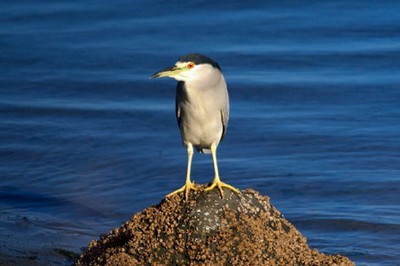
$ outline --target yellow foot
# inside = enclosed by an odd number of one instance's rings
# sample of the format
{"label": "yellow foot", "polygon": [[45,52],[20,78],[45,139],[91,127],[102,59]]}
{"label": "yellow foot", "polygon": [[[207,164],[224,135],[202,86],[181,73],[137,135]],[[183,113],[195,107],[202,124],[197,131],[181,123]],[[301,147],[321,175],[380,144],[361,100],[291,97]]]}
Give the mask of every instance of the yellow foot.
{"label": "yellow foot", "polygon": [[224,196],[223,189],[221,188],[225,187],[239,194],[240,192],[239,190],[234,187],[230,185],[220,181],[221,180],[214,180],[211,186],[207,187],[205,190],[205,191],[209,191],[216,187],[218,187],[219,190],[221,194],[221,198],[225,197]]}
{"label": "yellow foot", "polygon": [[167,195],[166,197],[169,197],[182,192],[185,192],[185,197],[186,201],[188,201],[189,195],[190,190],[194,190],[194,191],[198,190],[195,186],[194,182],[187,182],[186,184],[179,189],[172,192]]}

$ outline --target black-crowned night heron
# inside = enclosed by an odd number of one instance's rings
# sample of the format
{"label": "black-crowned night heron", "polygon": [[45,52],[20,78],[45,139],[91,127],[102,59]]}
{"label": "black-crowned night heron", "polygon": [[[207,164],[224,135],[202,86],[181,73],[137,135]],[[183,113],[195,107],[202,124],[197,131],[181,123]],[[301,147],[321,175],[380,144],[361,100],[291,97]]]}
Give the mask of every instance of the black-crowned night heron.
{"label": "black-crowned night heron", "polygon": [[183,142],[187,148],[188,160],[186,182],[183,187],[167,195],[167,197],[181,192],[185,192],[185,196],[187,201],[190,190],[196,190],[194,183],[190,181],[191,165],[193,154],[193,146],[200,152],[207,152],[211,151],[214,167],[215,176],[211,185],[205,189],[207,191],[217,187],[223,198],[223,186],[239,194],[239,190],[221,181],[219,176],[216,153],[218,145],[226,133],[229,116],[229,100],[226,83],[218,63],[203,55],[197,54],[189,54],[180,58],[175,65],[160,71],[152,75],[151,78],[170,77],[178,81],[176,89],[176,116],[181,135]]}

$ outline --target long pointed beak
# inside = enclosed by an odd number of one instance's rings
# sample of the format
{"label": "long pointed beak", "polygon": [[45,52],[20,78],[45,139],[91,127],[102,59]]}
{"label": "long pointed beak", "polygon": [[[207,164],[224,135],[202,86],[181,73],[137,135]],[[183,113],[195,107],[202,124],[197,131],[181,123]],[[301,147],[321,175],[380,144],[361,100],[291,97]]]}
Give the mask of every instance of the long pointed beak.
{"label": "long pointed beak", "polygon": [[171,77],[183,71],[185,69],[180,68],[176,66],[172,66],[155,73],[149,77],[152,78],[167,77]]}

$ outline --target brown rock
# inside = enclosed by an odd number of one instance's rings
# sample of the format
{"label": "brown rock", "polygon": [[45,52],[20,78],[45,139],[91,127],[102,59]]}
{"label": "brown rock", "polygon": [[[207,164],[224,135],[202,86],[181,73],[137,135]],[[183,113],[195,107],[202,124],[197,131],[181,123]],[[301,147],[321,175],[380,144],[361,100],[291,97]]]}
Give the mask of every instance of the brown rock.
{"label": "brown rock", "polygon": [[206,193],[201,187],[198,192],[192,192],[190,201],[185,202],[182,194],[164,200],[156,206],[152,206],[137,214],[119,228],[115,229],[99,240],[92,241],[87,251],[82,254],[76,265],[355,265],[347,258],[339,255],[333,256],[323,254],[309,248],[304,237],[283,216],[278,210],[269,203],[269,198],[249,189],[236,194],[230,190],[224,189],[225,198],[221,199],[217,189]]}

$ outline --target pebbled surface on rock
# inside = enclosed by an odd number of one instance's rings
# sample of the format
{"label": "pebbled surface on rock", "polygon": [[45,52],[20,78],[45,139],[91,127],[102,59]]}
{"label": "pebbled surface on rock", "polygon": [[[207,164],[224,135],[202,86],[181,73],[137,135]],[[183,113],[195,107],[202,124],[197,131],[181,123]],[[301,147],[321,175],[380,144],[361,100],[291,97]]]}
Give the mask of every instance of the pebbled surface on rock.
{"label": "pebbled surface on rock", "polygon": [[75,265],[355,265],[348,258],[340,255],[326,255],[310,249],[305,239],[295,227],[273,206],[269,202],[269,198],[251,189],[244,190],[239,195],[228,189],[224,189],[224,196],[222,200],[217,189],[207,192],[199,186],[199,191],[191,192],[189,201],[185,202],[183,194],[164,199],[158,205],[150,207],[141,212],[136,214],[119,228],[112,230],[109,234],[91,242],[86,252],[81,255]]}

